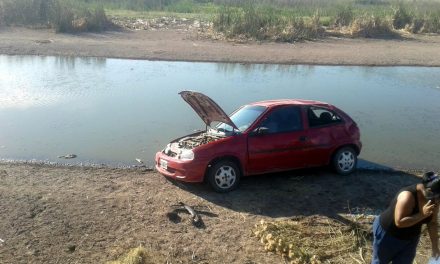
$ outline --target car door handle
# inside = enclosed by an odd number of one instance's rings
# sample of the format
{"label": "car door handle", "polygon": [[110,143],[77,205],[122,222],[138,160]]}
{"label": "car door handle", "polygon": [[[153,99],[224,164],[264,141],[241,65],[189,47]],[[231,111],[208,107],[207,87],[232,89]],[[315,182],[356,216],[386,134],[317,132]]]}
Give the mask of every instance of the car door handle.
{"label": "car door handle", "polygon": [[308,137],[306,136],[300,136],[299,139],[299,141],[304,142],[308,140]]}

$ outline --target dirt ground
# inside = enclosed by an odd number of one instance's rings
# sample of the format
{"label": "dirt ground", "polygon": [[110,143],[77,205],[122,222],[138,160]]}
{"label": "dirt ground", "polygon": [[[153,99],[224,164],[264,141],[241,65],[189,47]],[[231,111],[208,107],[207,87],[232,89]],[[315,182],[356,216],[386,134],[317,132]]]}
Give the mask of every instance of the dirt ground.
{"label": "dirt ground", "polygon": [[99,34],[85,33],[76,35],[66,34],[56,34],[51,30],[43,29],[35,30],[18,27],[0,27],[0,54],[17,55],[49,55],[82,56],[159,60],[255,63],[306,64],[333,65],[381,65],[388,66],[405,65],[428,66],[440,66],[440,35],[406,35],[397,39],[368,39],[360,38],[356,39],[329,37],[320,40],[294,43],[237,43],[220,40],[211,40],[201,37],[197,31],[190,31],[177,29],[159,30],[145,30],[133,31],[127,30],[113,31]]}
{"label": "dirt ground", "polygon": [[[334,174],[324,169],[305,170],[244,178],[238,190],[227,194],[216,194],[204,184],[186,184],[169,181],[157,173],[123,169],[76,167],[2,163],[0,167],[0,230],[0,263],[102,263],[113,260],[130,249],[142,245],[170,263],[283,263],[282,256],[264,251],[264,247],[252,233],[253,226],[263,219],[268,221],[303,216],[311,216],[333,219],[349,224],[352,215],[367,214],[374,215],[382,210],[400,187],[420,181],[415,174],[400,172],[360,171],[345,177]],[[204,225],[197,227],[191,225],[189,214],[179,213],[180,221],[170,220],[166,215],[180,202],[193,206],[200,214]],[[430,243],[425,233],[418,250],[417,263],[425,263],[430,253]],[[356,263],[359,255],[355,252],[336,255],[325,263]],[[364,248],[364,259],[368,262],[371,255],[371,247],[369,243]]]}

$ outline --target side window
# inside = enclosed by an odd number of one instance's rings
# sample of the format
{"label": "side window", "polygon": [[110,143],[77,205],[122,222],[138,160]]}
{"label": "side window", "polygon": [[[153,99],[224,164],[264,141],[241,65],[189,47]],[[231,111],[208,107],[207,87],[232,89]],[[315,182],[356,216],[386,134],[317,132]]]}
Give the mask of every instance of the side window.
{"label": "side window", "polygon": [[324,108],[314,107],[309,107],[307,111],[307,115],[309,124],[310,127],[314,127],[328,125],[342,122],[342,119],[335,113],[329,110]]}
{"label": "side window", "polygon": [[279,133],[293,131],[302,130],[303,126],[302,125],[301,111],[299,107],[291,106],[283,107],[273,110],[261,123],[260,127],[265,127],[269,129],[269,134],[275,133]]}

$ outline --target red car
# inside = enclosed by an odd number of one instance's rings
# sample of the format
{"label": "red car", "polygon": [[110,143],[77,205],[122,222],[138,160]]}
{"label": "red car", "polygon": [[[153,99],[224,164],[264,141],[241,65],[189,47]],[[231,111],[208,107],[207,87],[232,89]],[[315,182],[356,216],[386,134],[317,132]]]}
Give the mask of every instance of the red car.
{"label": "red car", "polygon": [[[206,124],[206,131],[199,132],[176,139],[167,145],[165,149],[157,153],[155,158],[157,171],[165,176],[187,182],[201,182],[205,180],[218,192],[227,192],[237,187],[241,176],[245,176],[303,168],[330,165],[340,174],[349,174],[356,169],[357,157],[361,150],[360,132],[356,123],[344,112],[332,105],[317,101],[289,99],[264,101],[252,103],[241,107],[228,116],[212,99],[201,93],[190,91],[184,91],[179,93],[182,97],[196,112]],[[218,123],[211,127],[213,122]]]}

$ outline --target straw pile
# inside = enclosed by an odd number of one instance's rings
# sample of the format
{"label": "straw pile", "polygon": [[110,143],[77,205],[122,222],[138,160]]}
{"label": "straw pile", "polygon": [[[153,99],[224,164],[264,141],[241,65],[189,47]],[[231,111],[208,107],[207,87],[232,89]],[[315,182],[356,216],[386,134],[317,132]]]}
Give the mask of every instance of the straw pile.
{"label": "straw pile", "polygon": [[289,220],[275,221],[267,222],[263,220],[258,224],[256,224],[253,233],[265,246],[265,250],[280,254],[285,258],[286,262],[298,264],[306,263],[317,264],[329,259],[333,259],[341,254],[355,252],[367,242],[365,231],[361,230],[355,225],[347,226],[335,220],[322,217],[313,216],[309,217],[302,217]]}
{"label": "straw pile", "polygon": [[120,257],[118,260],[109,262],[106,264],[151,264],[162,263],[165,261],[158,256],[154,255],[149,252],[143,247],[138,247],[131,250],[125,255]]}

